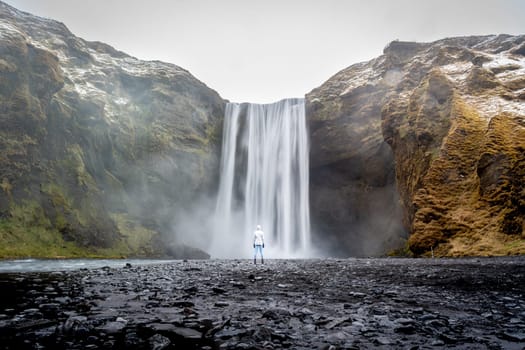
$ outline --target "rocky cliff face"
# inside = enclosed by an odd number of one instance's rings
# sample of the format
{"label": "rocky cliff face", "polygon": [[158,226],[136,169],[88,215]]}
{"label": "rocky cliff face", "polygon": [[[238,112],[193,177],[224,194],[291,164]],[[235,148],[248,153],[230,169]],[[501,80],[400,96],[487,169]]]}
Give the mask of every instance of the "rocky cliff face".
{"label": "rocky cliff face", "polygon": [[[73,35],[63,24],[24,13],[0,2],[0,242],[0,256],[146,256],[205,257],[204,252],[183,245],[207,234],[205,227],[188,226],[184,213],[194,212],[208,194],[212,194],[217,181],[220,135],[225,102],[217,94],[180,67],[166,63],[141,61],[100,42],[87,42]],[[376,255],[406,245],[414,255],[496,255],[525,254],[525,36],[495,36],[452,38],[430,43],[392,42],[381,57],[343,70],[306,96],[311,140],[311,214],[317,245],[341,255]]]}
{"label": "rocky cliff face", "polygon": [[86,255],[163,255],[167,253],[180,257],[187,255],[180,243],[175,213],[190,209],[199,196],[211,191],[217,175],[221,123],[225,102],[214,92],[182,68],[166,63],[140,61],[102,43],[85,41],[73,35],[63,24],[24,13],[0,2],[0,233],[3,246],[0,250],[2,256],[31,255],[35,256]]}
{"label": "rocky cliff face", "polygon": [[[319,88],[307,95],[312,143],[312,208],[320,227],[338,238],[341,232],[347,241],[347,247],[366,253],[378,251],[378,247],[394,247],[395,241],[389,237],[403,237],[405,232],[409,235],[408,248],[417,255],[434,253],[438,255],[497,255],[525,253],[525,151],[525,36],[500,36],[452,38],[430,43],[393,42],[385,48],[383,55],[369,62],[354,65],[338,73]],[[368,236],[376,248],[356,245],[358,239],[366,243]]]}
{"label": "rocky cliff face", "polygon": [[311,185],[310,190],[313,231],[320,238],[318,245],[328,241],[328,249],[342,255],[374,255],[383,254],[387,249],[402,245],[402,238],[406,236],[406,231],[401,222],[402,212],[397,193],[394,154],[383,138],[381,123],[381,110],[387,93],[399,78],[397,73],[391,74],[379,84],[375,83],[383,73],[381,58],[373,61],[352,66],[336,75],[306,96],[311,142]]}

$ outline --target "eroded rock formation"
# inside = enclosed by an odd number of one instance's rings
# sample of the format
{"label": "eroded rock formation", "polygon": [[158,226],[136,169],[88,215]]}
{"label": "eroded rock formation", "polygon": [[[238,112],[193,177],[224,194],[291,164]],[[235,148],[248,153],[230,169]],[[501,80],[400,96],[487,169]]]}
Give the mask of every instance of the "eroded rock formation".
{"label": "eroded rock formation", "polygon": [[0,213],[2,229],[2,255],[58,256],[63,255],[139,255],[150,256],[171,253],[179,257],[204,255],[179,244],[167,248],[168,239],[177,238],[175,212],[190,210],[198,195],[211,191],[215,185],[224,102],[215,91],[211,90],[185,70],[172,64],[142,61],[118,51],[103,43],[85,41],[75,36],[61,23],[27,14],[0,2]]}
{"label": "eroded rock formation", "polygon": [[[393,42],[385,48],[383,55],[369,62],[354,65],[337,74],[307,96],[312,138],[312,206],[318,220],[336,236],[343,231],[349,247],[371,235],[371,242],[385,242],[405,231],[409,234],[408,247],[415,254],[466,255],[521,254],[525,252],[524,230],[525,104],[525,58],[523,54],[525,36],[494,36],[454,38],[428,43]],[[402,227],[397,225],[397,209],[402,209]],[[400,206],[394,197],[399,192]]]}

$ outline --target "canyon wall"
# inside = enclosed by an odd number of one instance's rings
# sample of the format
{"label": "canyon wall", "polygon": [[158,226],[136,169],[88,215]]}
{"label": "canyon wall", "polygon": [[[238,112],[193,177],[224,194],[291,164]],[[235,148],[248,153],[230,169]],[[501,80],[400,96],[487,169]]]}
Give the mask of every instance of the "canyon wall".
{"label": "canyon wall", "polygon": [[214,195],[218,171],[220,138],[225,103],[218,94],[178,66],[160,62],[142,61],[118,51],[103,43],[85,41],[75,36],[61,23],[27,14],[0,2],[0,231],[2,235],[1,256],[170,256],[174,257],[207,256],[204,252],[186,246],[180,241],[181,236],[198,235],[202,232],[177,232],[182,216],[207,195]]}
{"label": "canyon wall", "polygon": [[[207,257],[205,244],[213,233],[207,222],[214,210],[218,182],[221,135],[226,101],[180,66],[156,61],[141,61],[102,43],[81,40],[59,22],[27,14],[0,2],[0,243],[0,257],[28,256],[43,257],[84,256]],[[321,253],[338,256],[373,256],[391,254],[452,256],[524,254],[525,248],[525,36],[498,35],[451,38],[429,43],[393,41],[377,59],[349,66],[306,95],[306,112],[310,142],[310,205],[313,243]]]}
{"label": "canyon wall", "polygon": [[500,35],[452,38],[429,43],[393,42],[386,47],[383,55],[371,61],[350,66],[307,95],[309,120],[312,142],[311,201],[314,229],[328,233],[335,243],[344,242],[344,249],[366,255],[401,247],[399,237],[407,237],[407,253],[418,255],[433,254],[450,256],[523,254],[525,250],[524,232],[525,198],[524,186],[525,174],[525,36]]}

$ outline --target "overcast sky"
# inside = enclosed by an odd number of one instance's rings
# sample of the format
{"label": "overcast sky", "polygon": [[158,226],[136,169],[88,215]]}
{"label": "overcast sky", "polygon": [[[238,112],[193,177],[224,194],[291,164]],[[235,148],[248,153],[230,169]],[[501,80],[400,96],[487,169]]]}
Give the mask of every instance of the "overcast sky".
{"label": "overcast sky", "polygon": [[61,21],[76,35],[87,40],[104,42],[140,59],[166,61],[183,67],[227,99],[238,102],[271,102],[287,97],[301,97],[345,67],[380,55],[387,43],[393,40],[430,41],[452,36],[504,33],[511,34],[525,34],[525,0],[401,0],[393,1],[366,0],[362,1],[340,0],[142,0],[4,0],[9,4],[24,11]]}

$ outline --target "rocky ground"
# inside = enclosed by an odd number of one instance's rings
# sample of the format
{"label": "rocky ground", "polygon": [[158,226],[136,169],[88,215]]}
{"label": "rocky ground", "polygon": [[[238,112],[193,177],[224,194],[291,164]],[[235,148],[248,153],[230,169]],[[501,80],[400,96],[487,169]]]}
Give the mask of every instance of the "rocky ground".
{"label": "rocky ground", "polygon": [[167,264],[143,266],[128,265],[124,268],[107,268],[70,272],[0,274],[0,347],[4,349],[86,349],[109,348],[154,349],[422,349],[442,348],[465,349],[525,349],[525,257],[515,258],[441,259],[272,260],[257,266],[245,260],[227,260],[183,261]]}

